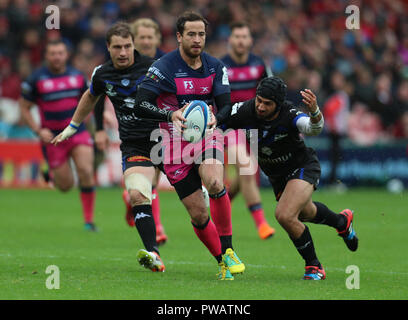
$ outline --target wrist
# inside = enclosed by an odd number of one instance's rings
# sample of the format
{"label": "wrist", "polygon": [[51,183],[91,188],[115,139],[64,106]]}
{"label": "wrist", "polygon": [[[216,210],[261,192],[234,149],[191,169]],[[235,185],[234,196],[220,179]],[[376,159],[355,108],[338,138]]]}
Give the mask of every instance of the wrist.
{"label": "wrist", "polygon": [[319,116],[321,112],[320,113],[320,109],[318,106],[314,112],[310,111],[310,113],[309,111],[310,117],[315,118]]}
{"label": "wrist", "polygon": [[80,125],[81,124],[74,121],[71,121],[69,125],[71,127],[76,130],[78,130],[78,129]]}
{"label": "wrist", "polygon": [[172,116],[174,112],[175,111],[170,111],[172,110],[168,111],[167,117],[167,121],[170,122],[172,121]]}

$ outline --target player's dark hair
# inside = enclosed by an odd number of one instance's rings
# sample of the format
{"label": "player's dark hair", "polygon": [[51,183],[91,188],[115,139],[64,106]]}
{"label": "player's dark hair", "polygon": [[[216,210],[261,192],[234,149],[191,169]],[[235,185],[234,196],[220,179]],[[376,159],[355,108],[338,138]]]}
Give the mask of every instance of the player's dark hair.
{"label": "player's dark hair", "polygon": [[45,46],[45,50],[46,52],[49,46],[53,46],[61,44],[65,45],[67,47],[65,42],[60,38],[56,39],[54,39],[47,41],[47,42]]}
{"label": "player's dark hair", "polygon": [[202,21],[204,24],[206,30],[209,23],[208,22],[202,15],[196,12],[190,11],[186,11],[177,19],[176,26],[177,32],[178,32],[182,35],[184,31],[185,23],[189,21],[191,22],[194,21]]}
{"label": "player's dark hair", "polygon": [[234,29],[236,29],[245,28],[245,27],[249,29],[250,31],[250,27],[248,23],[244,21],[236,21],[234,22],[233,22],[229,25],[231,33]]}
{"label": "player's dark hair", "polygon": [[133,39],[131,40],[134,41],[134,36],[132,32],[129,24],[124,22],[118,22],[111,26],[110,29],[107,31],[106,36],[106,41],[109,45],[111,40],[112,36],[119,36],[123,38],[128,38],[129,36]]}

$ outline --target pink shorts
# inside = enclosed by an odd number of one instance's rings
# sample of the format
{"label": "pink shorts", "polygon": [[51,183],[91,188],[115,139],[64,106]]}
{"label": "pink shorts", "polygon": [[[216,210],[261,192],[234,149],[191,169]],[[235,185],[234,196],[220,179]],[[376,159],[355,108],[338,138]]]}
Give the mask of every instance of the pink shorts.
{"label": "pink shorts", "polygon": [[230,146],[238,145],[243,144],[247,144],[245,130],[241,129],[234,130],[230,129],[223,134],[225,134],[224,139],[224,144],[227,149]]}
{"label": "pink shorts", "polygon": [[164,170],[170,183],[173,185],[178,182],[184,179],[194,167],[200,165],[204,159],[219,159],[223,164],[224,158],[224,137],[221,131],[216,130],[212,135],[205,137],[205,139],[196,143],[189,143],[181,139],[181,136],[176,136],[169,141],[163,140],[163,156]]}
{"label": "pink shorts", "polygon": [[44,155],[49,165],[50,169],[54,169],[60,166],[69,159],[71,151],[75,146],[82,145],[93,146],[93,141],[88,131],[85,130],[77,134],[55,146],[53,144],[49,144],[43,145],[43,149]]}

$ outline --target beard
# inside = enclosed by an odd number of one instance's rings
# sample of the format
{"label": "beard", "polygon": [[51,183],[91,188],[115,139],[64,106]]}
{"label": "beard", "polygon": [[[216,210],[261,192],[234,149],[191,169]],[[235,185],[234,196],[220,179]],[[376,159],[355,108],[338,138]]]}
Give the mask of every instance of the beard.
{"label": "beard", "polygon": [[203,46],[198,50],[189,46],[190,45],[186,45],[182,44],[182,48],[184,52],[189,58],[194,58],[192,59],[199,57],[203,51]]}

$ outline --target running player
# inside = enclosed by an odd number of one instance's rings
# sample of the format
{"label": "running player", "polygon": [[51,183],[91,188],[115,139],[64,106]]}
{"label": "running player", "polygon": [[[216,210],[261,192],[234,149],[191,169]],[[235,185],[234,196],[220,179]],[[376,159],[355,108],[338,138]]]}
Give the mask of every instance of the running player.
{"label": "running player", "polygon": [[[303,222],[309,222],[328,225],[335,228],[346,244],[349,250],[356,251],[358,246],[358,239],[353,228],[353,211],[345,209],[338,214],[334,213],[322,203],[312,201],[312,194],[318,184],[321,172],[319,161],[314,150],[306,147],[299,134],[316,135],[320,133],[324,125],[324,120],[317,104],[316,98],[312,91],[306,89],[300,92],[310,115],[304,113],[284,99],[286,95],[286,85],[279,77],[269,77],[261,81],[257,88],[256,98],[234,105],[226,127],[235,128],[247,128],[256,130],[258,138],[256,142],[259,150],[258,161],[261,168],[269,178],[274,190],[275,196],[278,202],[275,212],[276,219],[288,234],[294,245],[305,262],[305,272],[303,278],[307,280],[323,280],[327,276],[316,254],[312,238],[308,228]],[[254,132],[247,133],[247,137],[254,136]]]}
{"label": "running player", "polygon": [[[97,230],[94,223],[94,210],[95,196],[93,158],[94,160],[93,143],[90,135],[83,124],[79,127],[74,137],[58,146],[51,145],[50,141],[65,128],[74,112],[80,98],[87,88],[87,81],[84,75],[79,71],[67,64],[68,56],[68,51],[65,44],[60,40],[55,40],[48,43],[45,50],[45,64],[28,77],[22,84],[22,96],[19,102],[23,119],[32,130],[39,137],[44,155],[50,170],[54,186],[65,193],[73,187],[75,182],[70,162],[70,157],[74,162],[79,182],[81,204],[86,230],[93,231]],[[34,105],[38,106],[41,118],[41,125],[35,122],[30,112],[30,108]]]}
{"label": "running player", "polygon": [[[246,101],[255,97],[256,88],[260,80],[271,75],[271,72],[260,57],[255,55],[250,52],[253,42],[249,26],[243,22],[236,22],[230,25],[231,33],[228,40],[229,46],[228,54],[221,59],[228,70],[228,74],[231,90],[231,102],[234,103]],[[229,160],[235,159],[237,176],[230,181],[230,185],[228,189],[229,196],[232,201],[236,194],[241,190],[247,206],[255,223],[260,239],[266,239],[274,235],[275,231],[267,222],[262,205],[260,193],[257,182],[255,172],[251,174],[248,172],[244,174],[244,168],[256,168],[256,162],[254,158],[247,150],[247,145],[244,134],[239,130],[235,130],[230,132],[226,135],[225,144]]]}
{"label": "running player", "polygon": [[[223,136],[215,134],[205,141],[193,145],[181,140],[174,128],[165,123],[161,125],[163,131],[164,161],[164,171],[190,215],[195,233],[219,263],[220,271],[217,277],[221,280],[233,280],[233,273],[242,273],[245,267],[234,252],[232,246],[231,204],[223,182]],[[207,22],[200,14],[192,12],[185,12],[177,19],[177,39],[179,48],[163,56],[152,65],[140,87],[138,97],[141,101],[137,104],[157,105],[164,110],[177,110],[193,100],[202,100],[212,105],[214,101],[218,109],[216,120],[221,125],[230,114],[230,92],[227,71],[220,61],[203,52],[205,45]],[[202,191],[202,181],[210,194],[210,210],[213,223],[208,214]],[[186,154],[186,150],[191,151],[192,157],[187,162],[182,155]]]}
{"label": "running player", "polygon": [[140,264],[154,271],[164,272],[165,267],[161,259],[156,240],[155,224],[152,214],[151,202],[152,198],[152,182],[155,172],[150,156],[151,149],[156,143],[150,140],[150,133],[158,127],[158,122],[144,120],[140,117],[162,121],[178,120],[178,126],[184,119],[181,111],[169,111],[161,110],[156,107],[136,104],[138,86],[145,76],[148,69],[154,60],[139,54],[134,48],[133,35],[128,24],[120,22],[109,28],[106,36],[107,46],[111,59],[106,63],[95,68],[91,81],[91,86],[83,95],[68,127],[51,141],[56,145],[71,137],[77,130],[84,119],[92,110],[100,95],[106,94],[112,102],[119,124],[119,135],[121,140],[122,162],[125,184],[130,196],[136,227],[146,249],[139,250],[137,256]]}
{"label": "running player", "polygon": [[[149,18],[142,18],[136,20],[129,25],[134,36],[134,44],[137,51],[143,55],[156,59],[160,57],[165,53],[158,48],[160,44],[161,36],[158,24]],[[156,187],[159,181],[161,173],[160,169],[156,167],[155,170],[155,175],[152,184],[152,211],[156,227],[156,238],[158,245],[164,244],[168,238],[164,231],[164,228],[161,222],[159,196]],[[95,139],[96,146],[101,150],[106,150],[108,146],[109,140],[108,136],[103,127],[103,115],[105,99],[105,94],[98,101],[95,107],[96,128]],[[131,227],[135,226],[134,217],[129,194],[125,188],[122,195],[125,205],[126,211],[125,218],[129,226]]]}

